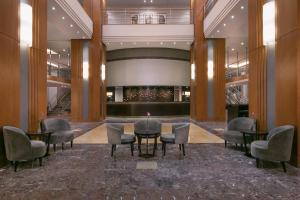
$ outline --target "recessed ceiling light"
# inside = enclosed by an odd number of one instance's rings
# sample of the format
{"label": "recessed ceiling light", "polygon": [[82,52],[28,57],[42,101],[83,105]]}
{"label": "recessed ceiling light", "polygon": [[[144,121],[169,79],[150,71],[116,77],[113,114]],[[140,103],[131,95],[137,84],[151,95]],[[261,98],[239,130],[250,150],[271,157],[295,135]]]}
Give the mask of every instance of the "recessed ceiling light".
{"label": "recessed ceiling light", "polygon": [[244,42],[241,42],[241,45],[244,46]]}
{"label": "recessed ceiling light", "polygon": [[153,0],[150,0],[151,3],[153,3]]}
{"label": "recessed ceiling light", "polygon": [[221,32],[219,31],[221,30],[217,30],[217,33]]}
{"label": "recessed ceiling light", "polygon": [[235,51],[235,49],[233,48],[230,50]]}
{"label": "recessed ceiling light", "polygon": [[236,17],[233,15],[232,14],[231,19],[234,19]]}
{"label": "recessed ceiling light", "polygon": [[226,23],[224,23],[223,26],[226,27]]}
{"label": "recessed ceiling light", "polygon": [[71,29],[73,26],[73,24],[70,24]]}
{"label": "recessed ceiling light", "polygon": [[57,9],[53,6],[52,9],[53,10]]}
{"label": "recessed ceiling light", "polygon": [[144,3],[146,3],[146,0],[144,0]]}
{"label": "recessed ceiling light", "polygon": [[241,6],[241,10],[244,10],[244,6]]}
{"label": "recessed ceiling light", "polygon": [[62,20],[66,19],[64,18],[66,17],[62,16]]}
{"label": "recessed ceiling light", "polygon": [[65,50],[67,49],[63,49],[63,52],[67,51]]}

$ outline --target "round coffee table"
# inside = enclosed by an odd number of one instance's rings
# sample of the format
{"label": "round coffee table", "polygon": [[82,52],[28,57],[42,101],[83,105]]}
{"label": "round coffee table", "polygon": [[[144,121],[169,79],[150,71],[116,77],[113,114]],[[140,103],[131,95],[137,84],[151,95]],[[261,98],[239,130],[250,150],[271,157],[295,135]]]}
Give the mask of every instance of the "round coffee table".
{"label": "round coffee table", "polygon": [[[148,157],[153,157],[155,156],[155,152],[157,148],[157,138],[162,134],[158,131],[156,130],[152,130],[148,129],[150,130],[135,130],[134,132],[136,136],[138,139],[138,144],[139,156],[141,157],[150,158]],[[154,143],[153,150],[152,154],[150,154],[148,148],[149,145],[148,140],[150,139],[154,139]],[[141,149],[141,145],[142,139],[146,139],[146,153],[142,153]]]}

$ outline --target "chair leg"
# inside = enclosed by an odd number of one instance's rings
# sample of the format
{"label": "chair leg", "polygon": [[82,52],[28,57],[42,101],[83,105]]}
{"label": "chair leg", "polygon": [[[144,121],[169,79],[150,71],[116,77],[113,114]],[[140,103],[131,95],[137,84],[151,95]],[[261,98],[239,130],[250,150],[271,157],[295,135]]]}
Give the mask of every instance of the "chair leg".
{"label": "chair leg", "polygon": [[179,144],[179,149],[181,152],[181,144]]}
{"label": "chair leg", "polygon": [[134,144],[133,143],[129,144],[131,145],[131,155],[134,156],[134,152],[133,154],[134,148]]}
{"label": "chair leg", "polygon": [[286,169],[285,162],[281,162],[281,164],[283,168],[284,172],[286,172]]}
{"label": "chair leg", "polygon": [[163,143],[164,148],[163,152],[163,156],[165,156],[166,150],[166,143]]}
{"label": "chair leg", "polygon": [[185,149],[184,144],[182,144],[183,156],[185,156]]}
{"label": "chair leg", "polygon": [[39,165],[42,166],[42,157],[40,157],[39,160]]}
{"label": "chair leg", "polygon": [[53,144],[53,149],[55,153],[56,150],[56,144]]}
{"label": "chair leg", "polygon": [[226,139],[224,143],[226,149],[227,146],[227,142]]}
{"label": "chair leg", "polygon": [[113,157],[114,149],[114,145],[112,145],[111,152],[111,157]]}
{"label": "chair leg", "polygon": [[64,143],[62,143],[62,150],[64,150]]}
{"label": "chair leg", "polygon": [[71,142],[71,148],[73,148],[73,139]]}
{"label": "chair leg", "polygon": [[17,172],[18,162],[19,161],[15,161],[14,164],[14,171]]}
{"label": "chair leg", "polygon": [[259,161],[260,162],[258,158],[256,158],[256,167],[259,168],[259,163],[260,165]]}
{"label": "chair leg", "polygon": [[237,143],[236,142],[235,144],[236,150],[238,147]]}

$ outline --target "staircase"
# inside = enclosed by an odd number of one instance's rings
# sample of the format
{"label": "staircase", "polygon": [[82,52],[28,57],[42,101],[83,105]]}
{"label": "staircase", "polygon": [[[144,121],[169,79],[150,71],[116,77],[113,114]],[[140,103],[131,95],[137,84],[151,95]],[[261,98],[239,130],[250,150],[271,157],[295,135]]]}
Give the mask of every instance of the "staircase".
{"label": "staircase", "polygon": [[48,115],[56,115],[70,113],[71,109],[71,91],[69,91],[64,94],[58,99],[57,104],[54,108],[50,108],[48,111]]}
{"label": "staircase", "polygon": [[237,86],[234,86],[226,88],[226,101],[227,105],[233,105],[248,104],[248,98],[242,95],[242,92],[241,92],[239,87]]}

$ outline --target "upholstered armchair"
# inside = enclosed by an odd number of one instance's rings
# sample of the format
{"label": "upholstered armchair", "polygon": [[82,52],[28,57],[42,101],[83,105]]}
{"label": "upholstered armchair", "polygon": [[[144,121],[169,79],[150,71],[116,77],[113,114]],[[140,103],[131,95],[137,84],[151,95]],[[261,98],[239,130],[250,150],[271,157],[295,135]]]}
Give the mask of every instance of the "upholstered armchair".
{"label": "upholstered armchair", "polygon": [[289,161],[290,160],[293,141],[294,131],[295,131],[293,126],[289,125],[284,125],[286,126],[282,126],[272,129],[269,133],[266,141],[261,140],[255,141],[251,143],[251,154],[255,159],[256,157],[256,164],[258,168],[260,160],[271,161],[276,162],[280,162],[282,165],[284,172],[286,172],[285,162]]}
{"label": "upholstered armchair", "polygon": [[3,132],[5,148],[7,160],[8,160],[13,163],[14,163],[14,168],[15,172],[17,171],[17,167],[19,162],[26,161],[31,161],[37,159],[39,159],[39,163],[41,167],[42,163],[42,158],[45,156],[46,152],[46,146],[44,142],[31,140],[29,138],[24,131],[18,128],[9,126],[4,126],[3,128]]}
{"label": "upholstered armchair", "polygon": [[56,148],[56,144],[62,144],[62,149],[64,149],[64,144],[68,142],[72,143],[71,144],[71,149],[73,146],[74,134],[71,129],[69,122],[67,120],[58,118],[48,118],[50,119],[45,119],[40,122],[40,125],[42,133],[46,133],[50,135],[49,136],[47,139],[48,144],[53,144],[53,148],[55,152]]}
{"label": "upholstered armchair", "polygon": [[[224,137],[225,143],[225,147],[227,146],[227,142],[233,143],[237,145],[237,144],[241,144],[241,147],[243,147],[244,142],[243,133],[240,131],[256,131],[256,120],[252,118],[246,117],[238,117],[240,118],[236,118],[230,121],[227,126],[223,135]],[[248,143],[250,143],[251,137],[246,135],[246,139]]]}
{"label": "upholstered armchair", "polygon": [[126,144],[130,144],[131,148],[131,154],[133,157],[134,143],[136,140],[135,136],[130,134],[125,134],[124,131],[124,126],[120,124],[107,124],[107,133],[108,143],[112,145],[111,152],[111,157],[113,156],[114,152],[115,150],[116,152],[116,147],[117,145]]}
{"label": "upholstered armchair", "polygon": [[181,152],[181,149],[183,154],[185,157],[185,146],[184,146],[188,141],[189,133],[189,129],[190,125],[185,123],[179,123],[177,124],[173,124],[172,127],[172,134],[162,134],[160,138],[160,140],[162,143],[163,156],[165,156],[166,150],[166,145],[167,143],[172,144],[179,144],[179,148]]}

